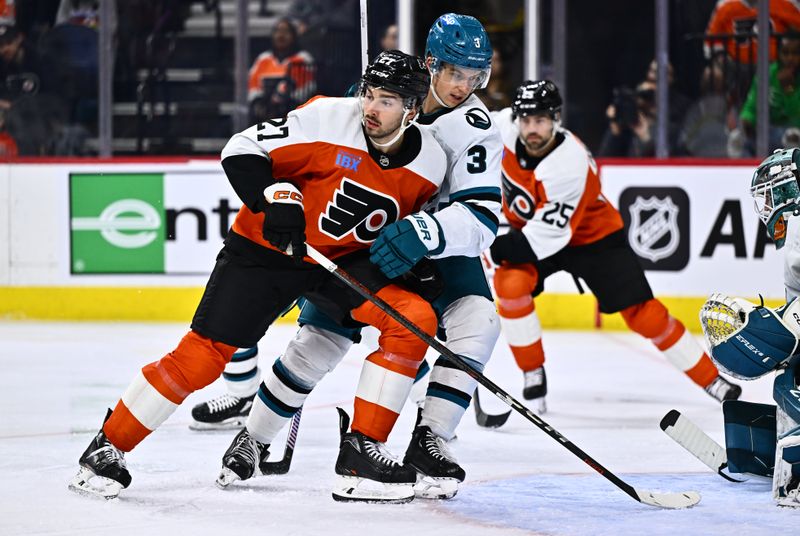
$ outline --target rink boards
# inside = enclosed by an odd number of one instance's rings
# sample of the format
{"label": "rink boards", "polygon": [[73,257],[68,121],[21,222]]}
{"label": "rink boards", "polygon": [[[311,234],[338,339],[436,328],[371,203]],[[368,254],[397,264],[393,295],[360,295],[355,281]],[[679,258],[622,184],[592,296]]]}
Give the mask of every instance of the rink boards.
{"label": "rink boards", "polygon": [[[166,159],[162,160],[130,160],[22,162],[0,166],[0,303],[0,317],[17,318],[99,320],[155,320],[184,321],[190,318],[226,232],[240,205],[217,160]],[[600,161],[604,194],[622,213],[629,241],[646,269],[652,288],[685,323],[697,329],[697,310],[707,294],[713,291],[752,297],[760,293],[770,301],[782,299],[782,260],[760,226],[747,191],[754,164],[730,164],[726,162],[644,161]],[[593,297],[579,294],[571,278],[562,273],[547,280],[546,292],[536,303],[545,327],[583,328],[623,326],[617,315],[599,317]]]}

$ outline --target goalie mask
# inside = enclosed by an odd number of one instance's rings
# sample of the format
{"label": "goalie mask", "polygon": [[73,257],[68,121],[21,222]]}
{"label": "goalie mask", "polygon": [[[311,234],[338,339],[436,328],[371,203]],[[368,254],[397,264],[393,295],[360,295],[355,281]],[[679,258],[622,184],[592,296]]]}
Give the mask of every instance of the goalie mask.
{"label": "goalie mask", "polygon": [[778,368],[794,354],[798,346],[798,339],[782,317],[791,316],[795,331],[800,330],[800,323],[795,316],[800,306],[794,302],[776,311],[762,305],[756,305],[740,298],[732,298],[723,294],[715,293],[710,296],[702,307],[700,313],[701,326],[713,360],[723,371],[735,377],[746,380],[756,379]]}
{"label": "goalie mask", "polygon": [[800,190],[798,183],[798,164],[800,164],[800,149],[779,149],[763,161],[755,171],[751,182],[750,193],[753,198],[756,212],[766,226],[769,235],[775,242],[777,248],[781,248],[784,244],[786,236],[787,212],[791,213],[799,208]]}

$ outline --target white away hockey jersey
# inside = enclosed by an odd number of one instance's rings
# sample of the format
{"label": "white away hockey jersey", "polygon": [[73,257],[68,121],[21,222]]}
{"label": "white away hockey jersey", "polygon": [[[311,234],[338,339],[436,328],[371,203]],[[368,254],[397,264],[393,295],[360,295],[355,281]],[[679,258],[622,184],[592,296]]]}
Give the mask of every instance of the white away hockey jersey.
{"label": "white away hockey jersey", "polygon": [[502,141],[488,111],[479,98],[473,94],[463,103],[456,108],[439,110],[429,115],[420,117],[418,123],[431,132],[447,154],[448,168],[446,179],[441,188],[437,204],[440,209],[433,214],[443,231],[439,247],[429,255],[433,258],[456,256],[477,256],[491,245],[497,232],[501,207],[500,174],[500,165],[502,154]]}

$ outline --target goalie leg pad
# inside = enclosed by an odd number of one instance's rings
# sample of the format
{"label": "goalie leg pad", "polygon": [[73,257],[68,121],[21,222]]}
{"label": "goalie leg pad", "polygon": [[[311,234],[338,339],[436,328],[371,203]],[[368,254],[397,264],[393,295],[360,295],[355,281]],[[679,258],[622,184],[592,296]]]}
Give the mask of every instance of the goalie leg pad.
{"label": "goalie leg pad", "polygon": [[723,409],[725,424],[725,440],[729,472],[734,473],[745,473],[765,477],[772,477],[775,465],[775,446],[777,438],[776,417],[776,406],[731,400],[723,402]]}
{"label": "goalie leg pad", "polygon": [[781,438],[777,443],[776,454],[776,463],[773,480],[773,496],[779,506],[785,506],[800,507],[800,430],[795,430],[796,434]]}

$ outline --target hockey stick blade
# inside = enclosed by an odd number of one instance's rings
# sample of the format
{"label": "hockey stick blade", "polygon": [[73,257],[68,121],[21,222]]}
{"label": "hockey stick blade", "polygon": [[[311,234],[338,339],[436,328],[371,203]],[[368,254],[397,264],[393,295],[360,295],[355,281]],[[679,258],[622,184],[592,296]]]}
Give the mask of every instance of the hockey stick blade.
{"label": "hockey stick blade", "polygon": [[511,414],[512,410],[499,414],[488,414],[481,408],[479,397],[478,390],[476,387],[473,398],[473,405],[477,424],[482,427],[487,428],[498,428],[505,424]]}
{"label": "hockey stick blade", "polygon": [[273,462],[266,461],[260,465],[260,469],[263,475],[278,475],[288,473],[290,469],[302,412],[302,407],[300,407],[293,417],[291,423],[283,456],[281,460]]}
{"label": "hockey stick blade", "polygon": [[700,502],[701,497],[699,493],[692,491],[677,493],[661,493],[642,490],[635,490],[638,496],[638,500],[643,503],[653,506],[669,509],[682,509],[691,507]]}
{"label": "hockey stick blade", "polygon": [[730,482],[740,483],[746,481],[732,477],[722,470],[727,469],[727,456],[724,448],[701,430],[696,424],[673,408],[661,419],[660,428],[672,439],[706,466],[713,471]]}
{"label": "hockey stick blade", "polygon": [[674,493],[663,494],[637,490],[607,469],[542,419],[440,342],[428,334],[342,269],[307,243],[307,254],[315,261],[349,287],[396,321],[459,369],[471,377],[561,445],[633,499],[641,503],[663,508],[684,508],[692,506],[700,500],[700,496],[696,492]]}

